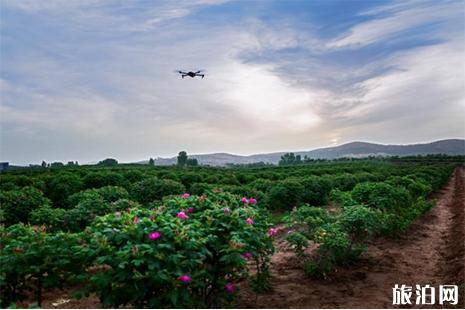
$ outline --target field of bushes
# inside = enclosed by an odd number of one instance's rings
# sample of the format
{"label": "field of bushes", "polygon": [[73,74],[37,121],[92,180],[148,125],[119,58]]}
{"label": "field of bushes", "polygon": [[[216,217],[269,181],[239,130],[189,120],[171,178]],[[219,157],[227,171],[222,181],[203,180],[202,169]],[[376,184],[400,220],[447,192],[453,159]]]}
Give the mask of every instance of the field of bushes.
{"label": "field of bushes", "polygon": [[[271,291],[269,266],[270,258],[274,251],[273,239],[281,236],[302,260],[302,275],[324,278],[339,265],[350,264],[365,251],[367,239],[376,236],[395,238],[403,233],[416,218],[434,205],[427,197],[446,184],[456,164],[448,161],[396,161],[360,160],[315,163],[293,166],[247,168],[177,167],[163,167],[144,165],[119,165],[112,167],[85,166],[25,169],[0,174],[1,266],[0,283],[2,308],[32,297],[40,307],[44,291],[57,288],[72,287],[76,298],[95,293],[104,307],[172,308],[235,307],[238,282],[246,280],[251,288],[258,292]],[[308,251],[311,245],[318,245],[314,251]]]}

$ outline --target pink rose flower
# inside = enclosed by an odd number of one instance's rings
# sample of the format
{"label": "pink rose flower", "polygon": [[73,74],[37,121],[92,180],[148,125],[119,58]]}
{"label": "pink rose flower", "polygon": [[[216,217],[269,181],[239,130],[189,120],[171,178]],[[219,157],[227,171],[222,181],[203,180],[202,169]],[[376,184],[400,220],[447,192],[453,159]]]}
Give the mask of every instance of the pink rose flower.
{"label": "pink rose flower", "polygon": [[244,197],[241,199],[242,203],[247,204],[249,203],[249,200],[245,197]]}
{"label": "pink rose flower", "polygon": [[191,281],[191,277],[188,275],[182,275],[177,278],[177,279],[182,282],[185,283],[187,283]]}
{"label": "pink rose flower", "polygon": [[226,291],[228,294],[232,294],[234,292],[235,288],[233,284],[231,283],[227,283],[225,286]]}
{"label": "pink rose flower", "polygon": [[194,209],[193,207],[189,207],[187,210],[188,213],[193,213]]}
{"label": "pink rose flower", "polygon": [[253,219],[249,217],[249,218],[246,219],[247,224],[251,225],[255,224],[254,223]]}
{"label": "pink rose flower", "polygon": [[148,236],[149,239],[151,240],[155,240],[160,238],[161,237],[161,233],[157,231],[155,231],[151,232]]}
{"label": "pink rose flower", "polygon": [[252,258],[253,257],[252,253],[248,252],[246,252],[241,255],[245,258],[243,259],[247,259],[247,260]]}
{"label": "pink rose flower", "polygon": [[224,214],[229,214],[230,213],[230,209],[228,208],[224,208],[223,210]]}
{"label": "pink rose flower", "polygon": [[136,215],[136,217],[134,217],[133,222],[133,224],[138,224],[139,223],[139,219]]}
{"label": "pink rose flower", "polygon": [[270,228],[268,231],[268,235],[269,237],[273,237],[276,236],[279,230],[278,228]]}
{"label": "pink rose flower", "polygon": [[249,201],[251,204],[256,205],[257,203],[257,202],[256,198],[250,198]]}
{"label": "pink rose flower", "polygon": [[190,197],[190,194],[186,192],[186,194],[185,192],[182,196],[182,198],[186,199]]}
{"label": "pink rose flower", "polygon": [[184,220],[188,219],[188,217],[185,213],[184,211],[180,211],[177,216],[178,218]]}

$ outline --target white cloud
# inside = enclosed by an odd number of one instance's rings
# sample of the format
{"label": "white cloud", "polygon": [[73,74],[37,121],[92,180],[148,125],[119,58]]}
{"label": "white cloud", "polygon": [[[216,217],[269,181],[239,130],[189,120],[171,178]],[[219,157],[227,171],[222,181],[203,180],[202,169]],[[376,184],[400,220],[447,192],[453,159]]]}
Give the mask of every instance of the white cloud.
{"label": "white cloud", "polygon": [[376,114],[381,115],[385,118],[392,116],[387,111],[402,106],[406,111],[431,114],[434,110],[440,110],[458,104],[465,108],[464,70],[463,63],[464,48],[460,40],[455,40],[447,43],[418,48],[407,52],[401,52],[385,60],[385,62],[396,66],[398,70],[368,80],[363,83],[363,87],[369,90],[363,98],[366,102],[371,102],[373,107],[377,109]]}
{"label": "white cloud", "polygon": [[20,1],[10,0],[6,0],[2,2],[5,7],[22,11],[37,16],[43,17],[47,16],[61,22],[63,27],[74,27],[94,32],[107,33],[109,28],[113,31],[130,32],[145,32],[153,29],[162,23],[188,16],[197,10],[202,7],[222,4],[231,0],[180,0],[176,1],[162,0],[148,2],[147,6],[142,8],[140,3],[131,1],[123,2],[115,0],[57,0],[47,1],[25,0]]}
{"label": "white cloud", "polygon": [[[408,2],[394,6],[381,7],[376,10],[366,11],[363,15],[376,15],[372,19],[355,25],[345,34],[327,43],[327,48],[357,48],[377,42],[381,42],[387,40],[400,33],[421,25],[447,21],[448,19],[453,20],[463,17],[463,3],[457,2],[448,3],[436,2],[421,3],[415,2]],[[430,39],[437,38],[436,33],[430,33]]]}

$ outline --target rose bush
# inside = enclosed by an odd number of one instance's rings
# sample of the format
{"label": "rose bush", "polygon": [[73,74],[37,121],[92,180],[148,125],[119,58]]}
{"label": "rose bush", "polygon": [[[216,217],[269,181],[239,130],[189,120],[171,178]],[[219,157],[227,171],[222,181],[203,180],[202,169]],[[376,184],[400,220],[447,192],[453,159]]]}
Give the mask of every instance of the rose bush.
{"label": "rose bush", "polygon": [[[126,305],[155,308],[168,307],[172,308],[185,307],[222,307],[233,300],[236,290],[233,283],[240,279],[250,279],[253,287],[258,290],[269,289],[269,278],[268,269],[269,257],[273,251],[272,239],[264,210],[252,205],[242,203],[241,197],[221,192],[200,196],[186,195],[164,199],[162,205],[152,209],[143,209],[137,208],[104,216],[96,219],[85,232],[89,239],[89,246],[82,250],[89,252],[86,256],[95,258],[94,274],[90,278],[90,283],[86,290],[97,293],[104,307],[118,307]],[[248,272],[248,265],[253,263],[256,270],[252,276]],[[248,253],[246,259],[243,253]]]}
{"label": "rose bush", "polygon": [[16,224],[6,228],[0,226],[1,248],[0,301],[1,307],[8,307],[11,303],[22,299],[26,292],[33,292],[38,305],[41,305],[43,289],[62,288],[65,283],[75,283],[85,279],[85,269],[87,265],[88,258],[79,254],[83,253],[77,249],[81,247],[83,242],[80,234],[59,233],[53,234],[46,233],[45,227]]}

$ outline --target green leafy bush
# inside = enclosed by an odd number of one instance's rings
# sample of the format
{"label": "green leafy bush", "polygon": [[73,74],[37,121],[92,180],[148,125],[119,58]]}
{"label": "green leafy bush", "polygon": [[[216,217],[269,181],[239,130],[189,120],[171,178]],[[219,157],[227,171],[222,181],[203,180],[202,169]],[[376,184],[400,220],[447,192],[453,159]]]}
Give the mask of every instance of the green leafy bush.
{"label": "green leafy bush", "polygon": [[301,202],[302,194],[304,190],[304,186],[299,182],[295,180],[285,180],[276,182],[269,190],[267,194],[269,200],[269,204],[272,209],[286,210],[290,210]]}
{"label": "green leafy bush", "polygon": [[30,223],[35,225],[44,226],[47,228],[47,231],[51,231],[66,230],[65,224],[66,210],[59,208],[53,208],[47,205],[46,205],[34,210],[30,213],[29,218]]}
{"label": "green leafy bush", "polygon": [[248,184],[248,186],[252,187],[253,189],[258,190],[265,193],[269,191],[269,189],[273,186],[274,182],[270,180],[266,179],[258,178],[260,179],[257,179]]}
{"label": "green leafy bush", "polygon": [[332,178],[333,187],[342,191],[349,191],[353,189],[357,184],[358,183],[357,178],[353,175],[348,173],[344,173],[336,176]]}
{"label": "green leafy bush", "polygon": [[165,196],[184,193],[185,189],[183,184],[169,179],[163,180],[155,178],[151,178],[135,183],[131,190],[131,194],[132,198],[142,204],[146,204],[152,202],[156,200],[161,200]]}
{"label": "green leafy bush", "polygon": [[358,203],[353,199],[352,198],[351,192],[346,192],[336,189],[332,189],[329,195],[330,199],[330,200],[340,207],[357,205]]}
{"label": "green leafy bush", "polygon": [[[344,207],[340,214],[334,215],[329,214],[325,209],[312,207],[305,205],[292,211],[287,219],[288,227],[292,229],[292,233],[286,238],[287,241],[294,250],[297,256],[303,258],[303,268],[306,275],[313,277],[324,277],[335,268],[335,266],[349,263],[355,260],[362,254],[365,249],[365,242],[367,238],[381,232],[383,225],[383,212],[362,206],[352,206]],[[311,258],[306,254],[306,250],[310,244],[309,241],[313,241],[317,246],[316,251]]]}
{"label": "green leafy bush", "polygon": [[138,170],[136,170],[130,169],[132,170],[124,171],[122,174],[123,178],[130,184],[140,181],[144,179],[144,173]]}
{"label": "green leafy bush", "polygon": [[75,207],[67,211],[65,215],[65,226],[71,231],[77,232],[82,230],[86,227],[98,216],[104,215],[114,211],[113,206],[110,202],[105,201],[102,196],[95,192],[88,192],[79,202]]}
{"label": "green leafy bush", "polygon": [[27,223],[30,212],[41,207],[50,205],[50,200],[44,197],[41,191],[33,187],[24,187],[18,190],[6,191],[0,192],[0,205],[3,212],[3,221],[7,226],[21,222],[23,223]]}
{"label": "green leafy bush", "polygon": [[76,206],[78,203],[87,199],[93,199],[97,197],[101,197],[105,202],[114,202],[121,199],[129,199],[129,194],[126,189],[116,186],[105,186],[95,189],[90,189],[76,193],[70,196],[67,200],[67,205],[72,208]]}
{"label": "green leafy bush", "polygon": [[[254,189],[247,186],[225,185],[221,186],[213,187],[219,190],[231,193],[237,195],[253,198],[255,198],[256,202],[257,205],[263,207],[267,207],[269,202],[269,200],[266,194],[258,190],[254,190]],[[206,193],[209,191],[204,191],[201,193]]]}
{"label": "green leafy bush", "polygon": [[191,193],[195,195],[201,195],[214,189],[215,186],[211,184],[207,183],[193,183],[190,188],[190,193]]}
{"label": "green leafy bush", "polygon": [[69,196],[81,190],[83,186],[83,184],[79,176],[75,174],[67,173],[58,173],[60,174],[54,175],[47,180],[45,193],[47,197],[51,199],[55,207],[67,208],[67,204],[66,202]]}
{"label": "green leafy bush", "polygon": [[113,202],[117,201],[121,199],[129,199],[129,194],[128,192],[125,188],[117,186],[105,186],[95,190],[106,202]]}
{"label": "green leafy bush", "polygon": [[119,211],[127,211],[128,209],[139,208],[141,207],[139,203],[132,201],[128,199],[121,199],[112,203],[111,211],[112,210],[116,212]]}
{"label": "green leafy bush", "polygon": [[305,235],[312,240],[314,232],[326,223],[334,221],[334,218],[330,216],[326,209],[317,207],[312,207],[307,204],[294,209],[285,219],[289,227],[296,231],[301,232]]}
{"label": "green leafy bush", "polygon": [[306,257],[306,255],[305,250],[308,248],[309,244],[309,239],[304,235],[298,232],[296,232],[288,235],[286,238],[287,243],[289,244],[291,249],[295,252],[298,257],[301,258]]}
{"label": "green leafy bush", "polygon": [[433,190],[432,188],[427,182],[420,178],[414,179],[410,176],[403,176],[405,177],[395,176],[397,177],[392,177],[387,180],[387,183],[397,187],[403,187],[408,190],[412,197],[415,199],[419,197],[424,197]]}
{"label": "green leafy bush", "polygon": [[354,244],[358,244],[363,242],[369,237],[379,233],[381,230],[383,218],[383,214],[380,210],[374,209],[369,208],[364,206],[348,206],[343,208],[339,216],[339,221],[344,230],[350,235],[351,241]]}
{"label": "green leafy bush", "polygon": [[34,186],[34,179],[29,176],[23,175],[1,175],[0,178],[0,189],[3,190],[13,190],[28,186]]}
{"label": "green leafy bush", "polygon": [[389,184],[380,182],[376,183],[372,182],[358,183],[352,191],[352,197],[357,203],[366,205],[367,206],[384,210],[394,210],[406,207],[411,203],[411,197],[408,191],[402,187],[395,187]]}
{"label": "green leafy bush", "polygon": [[75,250],[81,245],[81,235],[64,233],[48,234],[42,227],[33,227],[22,224],[17,224],[6,228],[0,227],[1,242],[1,255],[2,267],[0,275],[0,285],[1,307],[7,307],[11,303],[22,299],[26,292],[32,291],[39,306],[41,306],[43,289],[62,288],[66,280],[70,283],[76,283],[83,279],[85,272],[87,258],[80,255],[80,252]]}
{"label": "green leafy bush", "polygon": [[127,186],[127,182],[123,175],[115,172],[103,171],[97,172],[92,172],[83,177],[84,188],[88,189],[95,188],[100,188],[106,186],[119,186],[123,187]]}
{"label": "green leafy bush", "polygon": [[303,190],[301,199],[302,201],[311,205],[318,206],[325,205],[328,201],[328,196],[331,189],[331,185],[330,181],[325,178],[313,176],[307,177],[300,180],[300,182],[303,186]]}
{"label": "green leafy bush", "polygon": [[326,277],[328,273],[333,270],[336,265],[340,265],[348,262],[360,254],[358,251],[354,254],[355,249],[351,247],[352,244],[349,235],[339,223],[331,223],[318,228],[314,235],[314,241],[319,244],[317,251],[317,256],[314,260],[315,266],[311,273],[306,275],[317,277]]}
{"label": "green leafy bush", "polygon": [[413,203],[407,208],[402,209],[395,212],[385,214],[384,224],[382,228],[382,234],[391,237],[399,237],[404,233],[417,217],[429,210],[435,205],[430,201],[425,200],[424,198],[420,197]]}
{"label": "green leafy bush", "polygon": [[191,187],[194,183],[201,183],[203,180],[202,176],[201,176],[198,174],[189,172],[180,176],[180,180],[181,182],[189,192],[192,192]]}
{"label": "green leafy bush", "polygon": [[[370,182],[375,182],[380,180],[378,176],[372,173],[364,172],[358,172],[360,173],[355,173],[354,175],[357,180],[357,183]],[[353,188],[353,187],[349,189],[348,190],[354,189]]]}

